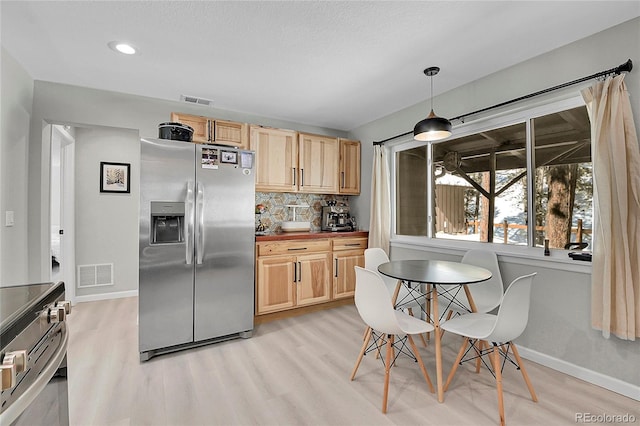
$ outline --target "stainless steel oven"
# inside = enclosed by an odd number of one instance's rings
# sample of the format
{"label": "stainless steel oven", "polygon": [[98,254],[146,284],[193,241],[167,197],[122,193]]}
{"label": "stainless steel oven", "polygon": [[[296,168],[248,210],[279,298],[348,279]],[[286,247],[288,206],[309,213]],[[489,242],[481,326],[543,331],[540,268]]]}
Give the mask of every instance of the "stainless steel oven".
{"label": "stainless steel oven", "polygon": [[71,309],[70,303],[64,301],[65,291],[63,282],[0,287],[0,346],[2,382],[0,421],[0,425],[69,425],[66,351],[68,340],[68,334],[65,320]]}

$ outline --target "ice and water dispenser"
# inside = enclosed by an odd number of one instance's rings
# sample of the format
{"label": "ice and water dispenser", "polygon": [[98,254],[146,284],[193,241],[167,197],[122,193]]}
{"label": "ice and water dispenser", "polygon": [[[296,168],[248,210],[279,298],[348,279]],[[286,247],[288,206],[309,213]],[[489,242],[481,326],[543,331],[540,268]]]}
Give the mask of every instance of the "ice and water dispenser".
{"label": "ice and water dispenser", "polygon": [[151,244],[179,243],[184,242],[184,226],[185,206],[185,202],[167,202],[151,201]]}

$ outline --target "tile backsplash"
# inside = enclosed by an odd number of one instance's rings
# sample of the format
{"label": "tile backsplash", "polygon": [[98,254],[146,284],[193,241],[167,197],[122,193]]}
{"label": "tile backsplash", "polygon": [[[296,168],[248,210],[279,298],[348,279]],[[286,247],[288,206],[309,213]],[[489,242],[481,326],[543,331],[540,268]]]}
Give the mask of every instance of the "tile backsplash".
{"label": "tile backsplash", "polygon": [[349,205],[349,200],[347,196],[331,195],[324,195],[300,193],[271,193],[255,192],[255,201],[256,205],[261,204],[265,206],[263,214],[256,214],[256,228],[261,220],[266,232],[279,232],[281,221],[293,220],[291,208],[286,207],[286,205],[293,204],[307,204],[310,208],[296,208],[296,221],[311,221],[311,231],[316,232],[321,230],[321,221],[322,207],[326,205],[328,201],[333,200]]}

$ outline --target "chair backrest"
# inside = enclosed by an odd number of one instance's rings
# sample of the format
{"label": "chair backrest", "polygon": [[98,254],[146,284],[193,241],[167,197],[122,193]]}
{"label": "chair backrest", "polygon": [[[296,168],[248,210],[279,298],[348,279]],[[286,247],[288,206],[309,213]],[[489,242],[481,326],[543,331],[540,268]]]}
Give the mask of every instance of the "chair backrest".
{"label": "chair backrest", "polygon": [[491,342],[504,343],[512,341],[522,334],[525,329],[528,322],[528,317],[530,305],[530,299],[532,283],[536,273],[532,273],[515,279],[509,286],[502,299],[498,312],[495,325],[492,331],[486,340]]}
{"label": "chair backrest", "polygon": [[389,262],[389,258],[384,250],[380,248],[369,248],[364,250],[365,264],[365,269],[369,270],[374,272],[380,276],[384,282],[390,295],[394,293],[397,284],[397,280],[393,278],[389,277],[383,275],[378,272],[378,266],[384,263]]}
{"label": "chair backrest", "polygon": [[391,297],[381,277],[375,272],[361,267],[355,266],[356,279],[355,298],[355,304],[359,314],[365,323],[373,329],[386,334],[401,334],[402,332],[398,324],[394,309],[391,301]]}
{"label": "chair backrest", "polygon": [[468,264],[484,268],[488,270],[492,273],[492,278],[486,281],[470,285],[468,287],[479,312],[485,313],[491,311],[499,305],[504,292],[503,282],[501,276],[497,256],[493,251],[477,249],[467,251],[462,259],[462,263]]}

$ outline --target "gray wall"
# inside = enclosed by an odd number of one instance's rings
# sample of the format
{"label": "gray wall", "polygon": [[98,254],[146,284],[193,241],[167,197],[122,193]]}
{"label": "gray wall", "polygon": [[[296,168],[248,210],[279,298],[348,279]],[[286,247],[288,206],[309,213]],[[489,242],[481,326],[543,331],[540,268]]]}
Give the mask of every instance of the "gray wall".
{"label": "gray wall", "polygon": [[[0,286],[26,283],[28,274],[27,237],[28,224],[27,219],[27,176],[29,129],[29,124],[32,112],[33,90],[33,81],[26,71],[2,47],[1,72],[0,136],[1,140],[0,165]],[[14,211],[15,223],[13,227],[5,227],[5,211]]]}
{"label": "gray wall", "polygon": [[[137,246],[138,242],[137,217],[139,167],[139,150],[138,137],[157,137],[159,123],[169,121],[171,112],[175,111],[283,128],[346,137],[344,132],[262,117],[175,102],[40,81],[35,81],[29,152],[29,280],[33,282],[46,279],[48,273],[46,239],[48,235],[49,206],[49,148],[47,138],[42,135],[45,123],[70,124],[78,129],[76,144],[76,240],[77,265],[118,262],[114,267],[114,275],[118,282],[117,286],[78,290],[78,296],[84,296],[133,290],[137,290]],[[97,176],[99,161],[118,161],[132,164],[132,191],[130,196],[109,196],[97,193]],[[102,223],[109,223],[113,226],[123,226],[126,231],[110,233],[105,229],[102,240],[94,238],[95,228]],[[115,208],[121,203],[125,205],[121,209]],[[118,250],[129,253],[127,257]]]}
{"label": "gray wall", "polygon": [[[640,341],[630,342],[613,337],[605,340],[599,331],[593,330],[590,325],[591,277],[588,272],[563,270],[561,265],[545,265],[544,261],[529,261],[504,255],[499,257],[506,285],[515,277],[533,271],[539,272],[534,284],[529,325],[519,341],[521,345],[546,357],[554,358],[594,372],[591,379],[598,373],[640,387]],[[444,117],[453,117],[617,66],[631,57],[636,68],[624,78],[631,96],[636,130],[640,127],[640,17],[627,22],[438,96],[434,100],[435,112]],[[364,227],[368,226],[369,218],[371,170],[373,149],[371,143],[408,131],[429,112],[428,102],[424,102],[350,131],[349,138],[362,140],[362,194],[352,200],[352,209]],[[436,248],[423,247],[412,249],[392,244],[391,257],[395,259],[406,258],[439,258],[459,260],[464,252],[451,250],[446,255]],[[576,95],[581,85],[545,97]],[[546,100],[542,98],[527,102],[532,104]]]}
{"label": "gray wall", "polygon": [[138,291],[138,252],[137,237],[138,233],[139,189],[138,178],[131,179],[130,193],[99,193],[100,162],[105,161],[131,164],[131,176],[139,175],[140,156],[138,131],[114,128],[96,127],[94,128],[76,128],[75,175],[75,260],[76,266],[95,264],[113,263],[113,287],[78,288],[75,296],[84,296],[116,292]]}

